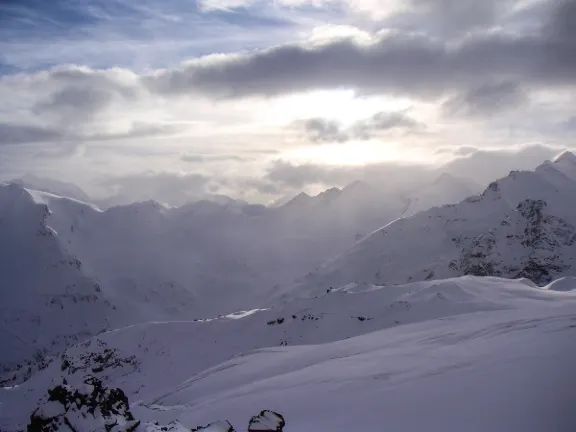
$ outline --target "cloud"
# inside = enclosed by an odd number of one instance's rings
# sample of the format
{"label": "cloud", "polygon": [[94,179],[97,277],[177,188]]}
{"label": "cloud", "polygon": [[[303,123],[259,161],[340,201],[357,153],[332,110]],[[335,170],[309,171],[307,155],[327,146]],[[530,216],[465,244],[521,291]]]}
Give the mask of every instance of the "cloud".
{"label": "cloud", "polygon": [[443,104],[444,110],[447,115],[462,115],[474,117],[480,117],[493,116],[518,106],[528,103],[528,97],[519,84],[514,82],[505,81],[503,82],[496,82],[486,83],[468,90],[451,98]]}
{"label": "cloud", "polygon": [[452,36],[465,32],[491,27],[507,13],[509,13],[513,6],[518,3],[518,0],[410,0],[407,8],[396,16],[392,18],[393,22],[408,22],[412,28],[424,28],[431,33]]}
{"label": "cloud", "polygon": [[378,112],[368,119],[359,121],[355,123],[351,126],[352,135],[358,139],[371,139],[376,133],[384,131],[397,130],[399,129],[409,131],[414,131],[418,129],[424,129],[425,125],[409,116],[406,112]]}
{"label": "cloud", "polygon": [[[288,93],[322,89],[349,88],[362,92],[409,96],[421,99],[435,99],[447,94],[481,86],[486,82],[522,82],[526,87],[571,86],[576,85],[576,60],[573,34],[564,17],[555,13],[551,6],[547,9],[549,26],[560,26],[560,30],[552,33],[542,29],[537,32],[516,34],[500,30],[471,34],[456,42],[447,42],[421,34],[389,31],[374,35],[370,42],[361,43],[353,39],[340,39],[318,45],[290,44],[243,54],[215,56],[194,61],[178,69],[168,70],[150,77],[146,80],[152,91],[164,94],[174,94],[183,92],[200,93],[216,98],[233,98],[253,96],[270,97]],[[575,0],[564,1],[565,7],[570,14]]]}
{"label": "cloud", "polygon": [[200,174],[190,173],[155,172],[149,172],[113,177],[103,180],[101,184],[107,187],[114,203],[154,200],[172,205],[182,205],[188,202],[200,199],[207,195],[210,179],[206,176]]}
{"label": "cloud", "polygon": [[332,142],[344,142],[349,140],[349,136],[343,131],[340,123],[334,120],[319,118],[311,118],[302,122],[305,131],[309,139],[313,142],[319,143]]}
{"label": "cloud", "polygon": [[[179,132],[173,122],[163,120],[177,113],[190,124],[203,114],[200,109],[185,116],[185,105],[207,100],[218,100],[224,105],[235,98],[263,98],[313,90],[351,88],[363,96],[370,94],[410,98],[415,102],[448,100],[444,110],[451,115],[460,114],[472,117],[489,116],[528,102],[532,91],[576,88],[576,39],[570,23],[576,1],[563,0],[558,8],[545,7],[547,15],[540,18],[541,30],[515,34],[501,29],[467,34],[459,39],[447,41],[424,34],[389,30],[359,38],[336,38],[317,43],[306,41],[244,52],[203,56],[180,66],[141,74],[122,68],[99,69],[63,66],[35,73],[0,77],[0,98],[8,103],[0,112],[0,121],[16,128],[7,137],[14,137],[12,143],[56,141],[113,139],[168,135]],[[304,122],[304,128],[311,142],[343,142],[353,139],[368,139],[389,130],[413,131],[422,126],[404,113],[384,113],[349,127],[329,118],[312,117]],[[456,5],[453,0],[414,0],[417,10],[438,10],[450,14]],[[484,7],[497,10],[501,7],[489,1]],[[495,12],[489,12],[480,22],[486,22]]]}
{"label": "cloud", "polygon": [[454,156],[465,156],[478,151],[479,149],[475,147],[471,146],[452,146],[450,147],[441,147],[435,150],[434,154],[446,154]]}
{"label": "cloud", "polygon": [[424,125],[411,117],[405,112],[377,112],[368,118],[357,121],[348,126],[344,126],[341,122],[332,119],[318,118],[312,118],[296,122],[296,126],[302,128],[310,141],[316,143],[343,143],[352,140],[369,140],[379,133],[394,130],[415,131],[419,129],[425,129]]}
{"label": "cloud", "polygon": [[60,131],[46,127],[21,124],[16,124],[0,123],[0,145],[47,142],[63,139],[63,135]]}
{"label": "cloud", "polygon": [[236,155],[222,154],[204,154],[193,153],[189,154],[181,155],[180,159],[185,162],[193,163],[216,162],[243,162],[247,160],[247,158]]}
{"label": "cloud", "polygon": [[551,159],[563,149],[559,147],[538,144],[506,149],[482,150],[477,150],[464,157],[457,158],[440,168],[441,171],[447,172],[456,176],[469,178],[481,183],[487,184],[494,180],[507,175],[511,170],[531,170],[535,168],[546,160]]}
{"label": "cloud", "polygon": [[479,150],[468,147],[455,148],[453,159],[441,166],[411,164],[392,162],[375,163],[362,166],[330,166],[319,164],[296,164],[280,160],[271,164],[264,179],[278,186],[279,189],[300,190],[317,185],[325,187],[342,187],[359,180],[383,187],[400,189],[404,186],[420,182],[432,181],[442,173],[448,173],[454,176],[469,179],[485,185],[498,178],[505,176],[512,170],[532,170],[545,160],[553,158],[563,148],[541,145],[532,145],[506,149]]}
{"label": "cloud", "polygon": [[567,121],[562,122],[561,127],[564,131],[573,133],[572,132],[576,131],[576,116],[573,116],[566,120]]}
{"label": "cloud", "polygon": [[572,0],[559,0],[555,2],[552,11],[551,18],[548,22],[545,31],[550,40],[567,43],[573,45],[576,40],[576,29],[574,25],[576,21],[576,1]]}
{"label": "cloud", "polygon": [[303,164],[295,164],[287,161],[279,160],[272,163],[263,179],[279,186],[282,189],[302,190],[310,186],[319,185],[329,187],[335,186],[342,187],[355,181],[360,180],[389,187],[405,182],[410,182],[419,175],[424,176],[428,168],[422,165],[387,162],[371,164],[360,166],[333,166],[313,163]]}
{"label": "cloud", "polygon": [[57,143],[66,148],[74,147],[83,143],[100,141],[133,139],[137,138],[169,135],[178,132],[180,128],[174,125],[163,125],[134,122],[124,130],[117,132],[107,132],[83,133],[76,131],[72,128],[64,130],[40,126],[0,123],[0,145],[11,145],[41,143]]}

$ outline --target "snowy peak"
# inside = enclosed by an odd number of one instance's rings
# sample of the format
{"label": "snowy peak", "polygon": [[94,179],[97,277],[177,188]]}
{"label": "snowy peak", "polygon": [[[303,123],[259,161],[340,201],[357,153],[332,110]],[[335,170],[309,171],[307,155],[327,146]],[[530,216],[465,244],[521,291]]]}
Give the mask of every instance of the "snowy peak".
{"label": "snowy peak", "polygon": [[40,177],[28,174],[24,176],[10,181],[9,183],[13,183],[25,188],[53,194],[54,195],[71,198],[83,202],[90,202],[90,198],[84,191],[74,184],[59,181],[52,179]]}
{"label": "snowy peak", "polygon": [[448,184],[452,184],[459,181],[454,177],[454,176],[448,173],[443,173],[435,179],[433,183],[433,184],[437,185]]}
{"label": "snowy peak", "polygon": [[572,180],[576,182],[576,155],[568,151],[563,153],[558,157],[554,161],[551,165],[566,176]]}
{"label": "snowy peak", "polygon": [[570,151],[566,151],[564,152],[554,159],[554,163],[569,163],[575,165],[576,165],[576,155]]}
{"label": "snowy peak", "polygon": [[340,195],[342,191],[335,187],[327,190],[319,194],[316,198],[323,201],[324,202],[330,202],[338,198]]}
{"label": "snowy peak", "polygon": [[114,308],[104,297],[100,286],[96,280],[86,275],[82,261],[64,247],[58,233],[50,224],[51,211],[46,204],[38,200],[28,191],[17,185],[0,186],[0,269],[1,280],[0,301],[2,311],[0,318],[0,345],[4,347],[0,352],[0,375],[19,363],[21,365],[57,352],[77,341],[108,328],[108,319],[114,314]]}
{"label": "snowy peak", "polygon": [[560,276],[576,276],[576,209],[570,203],[576,202],[576,182],[567,177],[567,170],[558,168],[560,161],[540,167],[535,171],[513,171],[506,177],[490,184],[482,195],[470,197],[458,204],[432,209],[394,222],[368,236],[347,252],[330,261],[288,289],[294,295],[317,295],[327,289],[336,289],[354,282],[378,285],[391,285],[465,275],[494,276],[509,278],[525,277],[543,286]]}
{"label": "snowy peak", "polygon": [[311,196],[304,192],[302,192],[297,195],[286,203],[280,206],[279,208],[290,207],[297,207],[305,204],[309,202],[312,198]]}

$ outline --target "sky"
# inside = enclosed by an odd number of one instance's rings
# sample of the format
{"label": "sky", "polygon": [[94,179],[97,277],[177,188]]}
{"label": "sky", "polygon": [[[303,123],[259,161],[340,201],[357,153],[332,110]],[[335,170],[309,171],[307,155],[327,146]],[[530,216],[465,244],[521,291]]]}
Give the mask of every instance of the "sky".
{"label": "sky", "polygon": [[3,0],[0,9],[0,181],[31,174],[75,183],[97,198],[120,195],[177,204],[218,193],[263,204],[296,192],[344,185],[358,179],[418,175],[419,169],[447,169],[482,182],[511,169],[530,168],[563,150],[576,148],[576,0],[140,0]]}

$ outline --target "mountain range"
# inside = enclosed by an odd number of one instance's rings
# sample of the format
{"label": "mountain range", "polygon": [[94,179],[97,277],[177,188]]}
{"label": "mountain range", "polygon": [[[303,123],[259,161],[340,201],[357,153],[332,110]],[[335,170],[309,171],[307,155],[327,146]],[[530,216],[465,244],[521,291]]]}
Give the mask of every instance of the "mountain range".
{"label": "mountain range", "polygon": [[[360,182],[312,196],[303,193],[278,206],[266,207],[233,200],[201,201],[174,208],[151,201],[102,209],[81,200],[12,183],[0,184],[0,368],[0,430],[23,431],[27,424],[53,424],[56,431],[68,431],[71,418],[77,430],[150,432],[160,430],[186,431],[201,424],[224,425],[243,424],[255,413],[281,413],[286,422],[284,430],[425,430],[430,423],[438,430],[572,430],[576,417],[563,415],[575,394],[571,371],[576,355],[571,343],[576,329],[576,207],[576,156],[568,152],[529,171],[516,171],[489,184],[483,193],[475,194],[474,185],[449,175],[402,190]],[[107,405],[119,403],[117,413],[111,416]],[[415,404],[422,407],[412,416]]]}
{"label": "mountain range", "polygon": [[[269,208],[232,200],[195,202],[181,207],[170,207],[151,201],[113,207],[104,211],[80,200],[22,187],[23,181],[0,185],[0,241],[2,245],[0,271],[3,286],[0,343],[11,348],[0,354],[0,367],[6,371],[42,356],[60,351],[67,341],[74,342],[108,328],[151,320],[190,319],[228,313],[265,304],[278,286],[312,270],[334,254],[349,247],[369,232],[403,215],[418,211],[423,189],[438,203],[449,202],[469,195],[468,183],[452,177],[443,176],[438,181],[406,194],[393,193],[359,182],[342,189],[331,189],[315,197],[301,194],[279,208]],[[53,186],[82,198],[82,194],[66,184],[50,182],[43,189]]]}
{"label": "mountain range", "polygon": [[576,156],[567,152],[558,157],[554,162],[547,161],[533,171],[511,172],[508,176],[490,184],[482,194],[469,197],[459,203],[433,208],[410,217],[399,219],[377,230],[359,242],[352,248],[324,264],[318,269],[284,290],[283,295],[315,295],[350,284],[394,285],[417,281],[448,278],[464,275],[493,276],[512,278],[526,277],[542,285],[558,277],[576,274],[576,209],[572,204],[576,199]]}

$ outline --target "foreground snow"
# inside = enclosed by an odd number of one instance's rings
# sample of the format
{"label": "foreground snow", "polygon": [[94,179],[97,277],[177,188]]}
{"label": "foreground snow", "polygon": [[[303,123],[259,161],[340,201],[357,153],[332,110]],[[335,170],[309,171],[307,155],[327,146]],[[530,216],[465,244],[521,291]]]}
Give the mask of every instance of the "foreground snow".
{"label": "foreground snow", "polygon": [[110,387],[120,387],[129,397],[135,418],[167,424],[175,419],[189,428],[223,419],[239,425],[256,412],[266,408],[284,414],[288,431],[330,430],[334,431],[371,430],[524,431],[569,431],[576,419],[569,406],[576,395],[576,376],[571,372],[576,358],[576,280],[567,278],[541,289],[527,280],[512,281],[493,278],[467,277],[443,281],[425,282],[395,287],[355,286],[314,299],[298,300],[270,310],[256,311],[241,318],[223,318],[199,322],[156,322],[110,331],[73,348],[18,388],[0,391],[0,422],[9,432],[23,426],[46,390],[60,383],[64,376],[70,384],[81,383],[87,373],[92,373]]}
{"label": "foreground snow", "polygon": [[576,308],[554,310],[480,313],[402,327],[391,331],[382,331],[327,345],[265,349],[230,361],[194,377],[174,391],[154,401],[156,406],[151,408],[135,407],[138,415],[153,418],[177,418],[186,425],[220,416],[225,413],[232,423],[263,404],[283,413],[288,422],[287,431],[309,432],[316,431],[479,431],[573,431],[576,426],[576,414],[573,409],[576,387],[573,365],[576,360]]}

